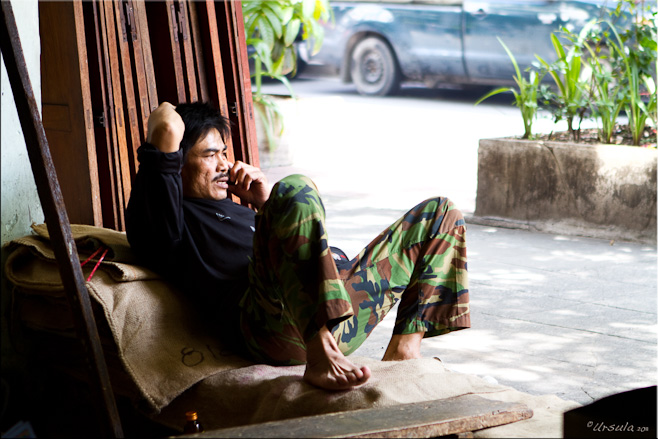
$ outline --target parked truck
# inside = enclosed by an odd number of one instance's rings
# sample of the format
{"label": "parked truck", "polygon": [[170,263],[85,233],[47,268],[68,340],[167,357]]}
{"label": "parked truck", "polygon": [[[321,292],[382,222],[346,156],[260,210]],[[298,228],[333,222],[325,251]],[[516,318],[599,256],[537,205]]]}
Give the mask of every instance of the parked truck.
{"label": "parked truck", "polygon": [[617,1],[594,0],[582,1],[548,0],[390,0],[386,1],[336,1],[331,3],[335,21],[326,25],[324,42],[320,51],[308,61],[312,64],[321,64],[339,74],[344,82],[353,82],[360,93],[366,95],[388,95],[396,93],[403,82],[417,82],[431,88],[443,84],[482,85],[513,85],[513,65],[497,37],[507,45],[523,70],[536,60],[535,53],[548,60],[556,59],[550,35],[564,28],[577,33],[591,18],[608,18],[608,8],[615,9]]}

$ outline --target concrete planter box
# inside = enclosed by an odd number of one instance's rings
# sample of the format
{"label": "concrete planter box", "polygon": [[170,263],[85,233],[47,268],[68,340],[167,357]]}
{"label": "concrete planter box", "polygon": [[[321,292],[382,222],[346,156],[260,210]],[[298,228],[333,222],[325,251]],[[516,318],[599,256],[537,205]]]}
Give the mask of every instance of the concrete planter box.
{"label": "concrete planter box", "polygon": [[589,145],[501,138],[480,140],[478,159],[478,181],[475,220],[510,222],[541,231],[574,234],[609,239],[627,240],[656,243],[657,150],[615,145]]}

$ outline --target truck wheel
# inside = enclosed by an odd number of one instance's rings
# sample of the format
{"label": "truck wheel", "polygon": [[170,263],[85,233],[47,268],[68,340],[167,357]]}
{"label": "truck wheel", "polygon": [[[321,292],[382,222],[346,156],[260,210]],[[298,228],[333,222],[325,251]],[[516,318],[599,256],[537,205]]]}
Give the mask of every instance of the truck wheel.
{"label": "truck wheel", "polygon": [[381,96],[393,94],[399,90],[401,75],[394,55],[388,45],[380,39],[375,37],[368,37],[357,43],[352,53],[351,60],[351,76],[359,93],[363,95]]}

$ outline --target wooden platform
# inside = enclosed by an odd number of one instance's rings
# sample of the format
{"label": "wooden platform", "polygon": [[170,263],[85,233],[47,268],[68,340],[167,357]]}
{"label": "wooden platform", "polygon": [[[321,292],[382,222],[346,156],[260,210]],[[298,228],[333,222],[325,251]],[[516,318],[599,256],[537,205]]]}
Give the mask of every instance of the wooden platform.
{"label": "wooden platform", "polygon": [[176,437],[223,438],[358,438],[378,437],[393,438],[399,437],[430,438],[451,435],[457,435],[527,419],[533,416],[533,411],[523,404],[502,402],[490,400],[474,395],[464,395],[458,397],[378,408],[365,409],[304,417],[224,429],[214,430],[196,434]]}

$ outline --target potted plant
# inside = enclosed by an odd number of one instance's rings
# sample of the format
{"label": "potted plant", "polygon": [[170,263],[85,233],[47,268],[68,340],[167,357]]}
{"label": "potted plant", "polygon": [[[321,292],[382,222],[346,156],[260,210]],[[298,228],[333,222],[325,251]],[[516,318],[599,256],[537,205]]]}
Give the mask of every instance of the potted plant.
{"label": "potted plant", "polygon": [[[303,44],[311,54],[316,53],[322,45],[324,33],[321,23],[330,19],[332,15],[328,0],[244,0],[242,4],[245,27],[246,42],[250,49],[250,60],[254,63],[251,75],[253,82],[253,100],[256,111],[256,122],[259,133],[259,148],[269,163],[276,163],[272,156],[273,152],[282,146],[281,137],[284,132],[284,117],[280,97],[264,94],[262,90],[263,79],[278,80],[286,86],[290,94],[289,98],[296,99],[287,76],[294,76],[298,68],[298,47]],[[282,155],[287,156],[289,151],[284,151]]]}
{"label": "potted plant", "polygon": [[[528,73],[527,80],[516,67],[517,89],[512,89],[524,122],[523,138],[485,139],[480,140],[478,164],[478,187],[475,216],[481,218],[494,218],[525,222],[531,226],[546,230],[574,229],[602,236],[613,234],[619,238],[656,241],[656,95],[655,76],[656,54],[656,14],[632,0],[620,0],[615,10],[603,20],[590,22],[577,36],[567,32],[551,37],[557,58],[552,64],[540,58]],[[556,122],[565,120],[568,130],[541,134],[531,132],[538,106],[548,111]],[[596,122],[597,129],[581,129],[582,121],[588,119]],[[541,83],[538,79],[547,75],[553,80],[553,88]],[[510,89],[501,87],[485,95],[478,103],[490,96]],[[622,125],[617,120],[623,111],[629,123]],[[512,53],[507,51],[512,63],[517,66]]]}

